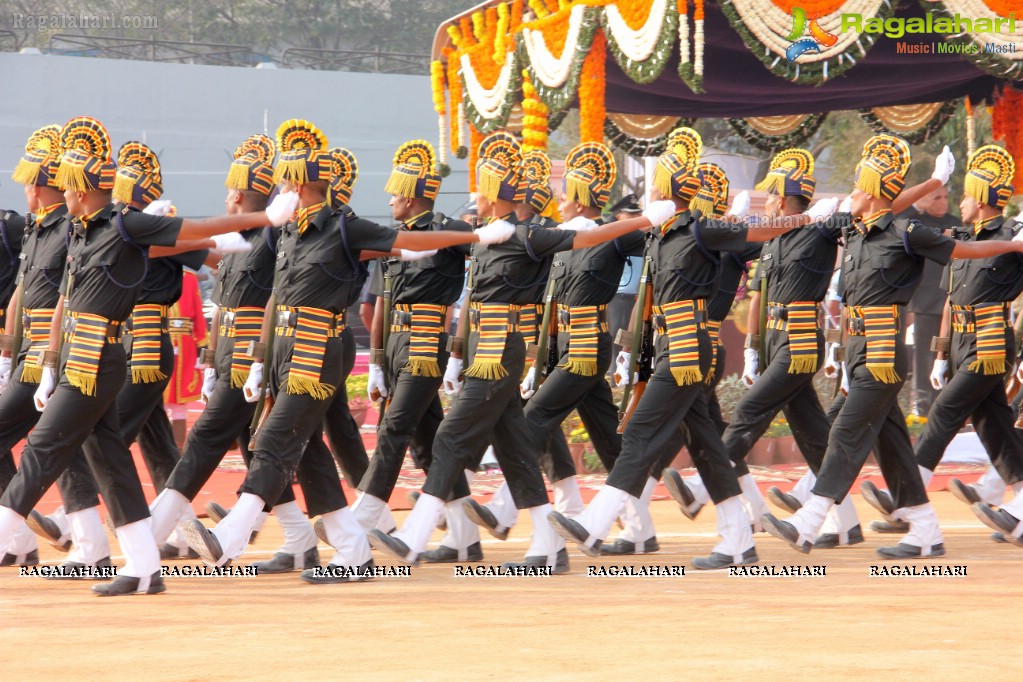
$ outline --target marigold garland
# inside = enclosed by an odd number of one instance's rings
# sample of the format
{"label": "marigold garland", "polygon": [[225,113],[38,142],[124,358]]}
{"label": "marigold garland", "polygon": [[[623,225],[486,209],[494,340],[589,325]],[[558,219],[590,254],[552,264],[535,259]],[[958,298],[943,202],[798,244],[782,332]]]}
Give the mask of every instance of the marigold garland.
{"label": "marigold garland", "polygon": [[528,73],[523,71],[523,98],[522,102],[523,116],[523,123],[522,134],[523,138],[522,151],[526,152],[535,149],[546,151],[548,139],[548,108],[539,98],[536,91],[528,77]]}
{"label": "marigold garland", "polygon": [[463,107],[462,98],[461,79],[459,73],[459,61],[457,51],[446,47],[443,52],[446,62],[446,77],[451,105],[448,114],[450,132],[449,139],[451,151],[457,155],[460,138],[462,134],[459,124],[459,108]]}
{"label": "marigold garland", "polygon": [[580,142],[602,142],[604,138],[604,121],[606,116],[605,101],[605,74],[607,42],[603,31],[596,31],[590,49],[583,63],[579,87],[580,125]]}
{"label": "marigold garland", "polygon": [[447,128],[445,98],[445,66],[440,60],[433,60],[430,65],[431,79],[431,86],[434,108],[438,115],[438,131],[439,135],[438,146],[438,161],[441,166],[447,166]]}
{"label": "marigold garland", "polygon": [[1016,187],[1021,187],[1023,168],[1023,126],[1020,125],[1019,114],[1023,105],[1023,92],[1007,85],[1003,90],[992,108],[992,135],[994,139],[1003,141],[1006,149],[1013,157],[1016,163],[1016,172],[1013,183]]}
{"label": "marigold garland", "polygon": [[529,6],[536,18],[540,19],[548,16],[550,12],[542,0],[528,0]]}

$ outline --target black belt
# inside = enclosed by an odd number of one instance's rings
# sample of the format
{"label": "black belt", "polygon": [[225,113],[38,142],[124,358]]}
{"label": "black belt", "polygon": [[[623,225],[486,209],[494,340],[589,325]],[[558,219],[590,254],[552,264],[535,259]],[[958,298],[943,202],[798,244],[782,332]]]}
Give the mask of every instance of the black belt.
{"label": "black belt", "polygon": [[[517,310],[509,310],[507,321],[509,326],[518,326],[520,319],[520,312]],[[477,325],[479,324],[480,316],[480,310],[476,308],[470,308],[469,313],[469,318],[470,324]]]}
{"label": "black belt", "polygon": [[[117,322],[108,322],[104,335],[109,338],[113,338],[120,340],[123,329],[123,323]],[[65,316],[62,323],[62,331],[67,334],[73,334],[77,325],[78,319],[70,316]]]}
{"label": "black belt", "polygon": [[[285,310],[278,310],[276,313],[276,327],[287,327],[296,328],[298,323],[299,313],[297,312]],[[343,330],[347,325],[347,310],[338,316],[335,316],[331,331],[336,331]]]}
{"label": "black belt", "polygon": [[229,327],[234,325],[235,318],[236,314],[232,311],[224,311],[222,310],[220,314],[219,321],[219,326]]}
{"label": "black belt", "polygon": [[[663,333],[667,331],[666,319],[664,315],[660,314],[653,314],[651,319],[652,323],[656,330]],[[702,324],[706,324],[709,318],[706,310],[693,310],[694,321],[697,325]]]}
{"label": "black belt", "polygon": [[[558,316],[558,321],[560,325],[571,325],[571,307],[568,308],[559,308],[557,312]],[[597,320],[598,324],[607,324],[607,309],[604,307],[597,310]]]}
{"label": "black belt", "polygon": [[786,307],[780,305],[776,306],[772,305],[767,305],[767,316],[769,319],[785,321],[788,317],[788,311]]}

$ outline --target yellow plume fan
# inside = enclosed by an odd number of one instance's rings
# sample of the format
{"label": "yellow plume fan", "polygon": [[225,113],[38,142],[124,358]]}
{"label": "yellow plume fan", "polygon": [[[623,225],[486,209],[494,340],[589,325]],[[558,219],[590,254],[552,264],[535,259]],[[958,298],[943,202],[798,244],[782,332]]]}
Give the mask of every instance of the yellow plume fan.
{"label": "yellow plume fan", "polygon": [[585,142],[574,147],[566,157],[566,172],[565,176],[566,194],[570,200],[575,201],[586,206],[594,207],[603,206],[617,177],[616,163],[610,149],[600,142]]}
{"label": "yellow plume fan", "polygon": [[435,153],[431,144],[424,140],[415,140],[401,144],[394,157],[394,168],[385,186],[385,193],[411,198],[415,198],[418,181],[430,171],[435,166]]}
{"label": "yellow plume fan", "polygon": [[541,184],[546,185],[549,181],[552,167],[550,159],[544,151],[540,150],[533,150],[525,154],[522,166],[524,174],[531,184]]}
{"label": "yellow plume fan", "polygon": [[727,200],[729,188],[729,182],[725,171],[717,164],[707,162],[699,165],[699,170],[701,174],[702,185],[700,190],[690,203],[689,208],[693,211],[699,211],[707,217],[719,217],[718,206],[727,205]]}
{"label": "yellow plume fan", "polygon": [[698,132],[688,127],[683,127],[673,130],[669,135],[665,151],[676,153],[684,164],[690,164],[694,169],[699,162],[702,151],[702,139]]}
{"label": "yellow plume fan", "polygon": [[338,147],[329,150],[331,165],[331,179],[329,189],[330,201],[332,208],[337,208],[341,205],[349,203],[354,185],[358,177],[358,163],[354,154],[347,149]]}
{"label": "yellow plume fan", "polygon": [[862,158],[874,158],[884,161],[884,165],[892,166],[903,177],[911,164],[911,153],[908,143],[901,138],[886,134],[880,134],[872,137],[864,144]]}
{"label": "yellow plume fan", "polygon": [[966,176],[964,182],[964,192],[977,201],[999,208],[1003,208],[1013,193],[1011,182],[1015,174],[1015,161],[1005,149],[995,145],[985,145],[975,151],[968,161]]}
{"label": "yellow plume fan", "polygon": [[117,166],[132,166],[137,168],[144,173],[154,174],[160,172],[160,166],[158,158],[155,152],[145,144],[135,141],[131,141],[122,145],[118,153]]}
{"label": "yellow plume fan", "polygon": [[71,119],[62,127],[60,144],[64,151],[55,181],[59,187],[69,188],[75,191],[108,190],[113,186],[114,165],[111,158],[112,149],[108,132],[99,121],[90,117],[81,116]]}
{"label": "yellow plume fan", "polygon": [[62,151],[61,146],[61,127],[56,124],[49,124],[30,134],[25,146],[25,155],[20,159],[13,172],[12,179],[16,182],[22,184],[35,184],[37,179],[40,168],[48,159],[58,159]]}
{"label": "yellow plume fan", "polygon": [[112,148],[108,132],[98,120],[85,116],[74,118],[67,122],[61,132],[61,147],[66,151],[77,151],[97,158],[107,162],[111,161]]}
{"label": "yellow plume fan", "polygon": [[248,156],[252,157],[267,164],[272,164],[274,158],[276,154],[276,147],[274,141],[265,135],[257,134],[250,137],[237,147],[234,153],[234,158],[236,159]]}
{"label": "yellow plume fan", "polygon": [[427,171],[434,168],[436,164],[436,158],[434,148],[428,141],[419,139],[407,142],[401,145],[396,152],[392,164],[396,166],[405,164],[416,165],[423,167]]}
{"label": "yellow plume fan", "polygon": [[280,125],[276,133],[277,148],[281,153],[306,149],[313,150],[327,150],[328,143],[327,138],[323,132],[310,122],[298,119],[291,119]]}
{"label": "yellow plume fan", "polygon": [[521,147],[517,138],[512,134],[506,131],[497,131],[487,136],[480,144],[478,155],[480,159],[491,159],[499,161],[511,169],[517,169],[522,161]]}

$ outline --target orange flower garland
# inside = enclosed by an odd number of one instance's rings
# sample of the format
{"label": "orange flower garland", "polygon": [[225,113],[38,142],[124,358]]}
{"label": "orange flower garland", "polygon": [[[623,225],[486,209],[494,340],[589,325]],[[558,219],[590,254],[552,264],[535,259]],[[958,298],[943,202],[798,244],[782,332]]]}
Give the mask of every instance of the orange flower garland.
{"label": "orange flower garland", "polygon": [[594,34],[592,46],[583,63],[578,94],[580,113],[580,142],[604,141],[604,124],[606,116],[605,101],[605,74],[607,42],[602,30]]}
{"label": "orange flower garland", "polygon": [[445,97],[445,66],[440,60],[433,60],[430,66],[431,86],[434,108],[438,115],[438,129],[439,139],[438,143],[439,163],[441,167],[447,166],[447,146],[445,138],[447,131]]}
{"label": "orange flower garland", "polygon": [[526,152],[535,149],[546,151],[548,140],[548,108],[539,98],[534,87],[528,77],[528,73],[523,71],[523,126],[522,130],[523,140],[522,151]]}
{"label": "orange flower garland", "polygon": [[643,27],[648,19],[650,14],[652,3],[648,0],[618,0],[615,4],[619,13],[629,28],[635,31]]}
{"label": "orange flower garland", "polygon": [[1016,162],[1016,174],[1012,183],[1018,188],[1022,188],[1023,175],[1023,128],[1020,124],[1018,114],[1023,106],[1023,93],[1010,86],[1006,86],[992,108],[992,135],[995,139],[1003,141],[1006,149],[1013,157]]}
{"label": "orange flower garland", "polygon": [[449,142],[451,151],[459,158],[465,158],[466,152],[464,145],[464,104],[462,98],[462,85],[459,73],[460,64],[457,51],[445,47],[444,54],[446,59],[447,81],[449,92],[450,109],[449,114],[450,138]]}

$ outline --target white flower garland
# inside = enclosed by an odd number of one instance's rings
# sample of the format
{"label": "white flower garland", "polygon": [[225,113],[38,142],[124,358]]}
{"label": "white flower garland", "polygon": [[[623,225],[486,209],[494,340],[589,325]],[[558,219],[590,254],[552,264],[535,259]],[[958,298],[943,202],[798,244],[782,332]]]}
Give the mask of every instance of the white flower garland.
{"label": "white flower garland", "polygon": [[650,9],[646,22],[639,29],[633,30],[627,24],[615,4],[607,5],[604,9],[609,31],[608,38],[614,41],[619,49],[628,59],[639,62],[647,61],[657,46],[663,30],[669,0],[652,0]]}
{"label": "white flower garland", "polygon": [[679,29],[680,55],[680,67],[690,63],[689,26],[688,21],[688,14],[679,14]]}
{"label": "white flower garland", "polygon": [[438,115],[438,125],[439,137],[438,142],[439,162],[442,166],[447,164],[447,120],[445,115]]}
{"label": "white flower garland", "polygon": [[506,55],[505,62],[493,88],[487,89],[482,86],[477,78],[468,55],[462,55],[460,59],[464,76],[465,91],[478,113],[485,119],[493,119],[498,116],[505,104],[512,79],[512,70],[516,61],[514,51],[509,51]]}
{"label": "white flower garland", "polygon": [[457,147],[460,148],[465,147],[465,138],[466,118],[464,102],[459,102],[457,110]]}
{"label": "white flower garland", "polygon": [[[775,54],[783,58],[790,43],[786,38],[792,29],[792,16],[784,12],[770,0],[733,0],[732,4],[748,31],[754,35],[758,41]],[[827,60],[836,57],[858,41],[861,34],[851,30],[840,33],[842,13],[854,13],[866,18],[875,17],[886,0],[849,0],[837,11],[818,18],[818,24],[824,29],[838,36],[838,41],[833,47],[822,47],[820,54],[805,54],[804,62],[811,62]]]}
{"label": "white flower garland", "polygon": [[704,31],[704,19],[695,20],[695,31],[694,50],[695,54],[694,67],[694,72],[697,77],[702,77],[704,72],[704,44],[705,40]]}
{"label": "white flower garland", "polygon": [[555,58],[546,45],[542,32],[525,28],[521,32],[530,63],[537,79],[549,88],[558,88],[568,80],[575,64],[577,47],[586,6],[578,3],[571,9],[564,46],[560,58]]}

